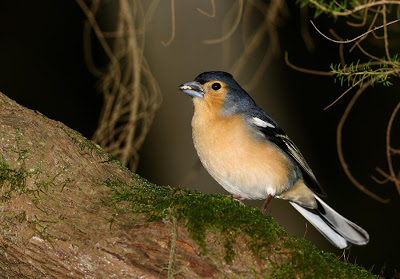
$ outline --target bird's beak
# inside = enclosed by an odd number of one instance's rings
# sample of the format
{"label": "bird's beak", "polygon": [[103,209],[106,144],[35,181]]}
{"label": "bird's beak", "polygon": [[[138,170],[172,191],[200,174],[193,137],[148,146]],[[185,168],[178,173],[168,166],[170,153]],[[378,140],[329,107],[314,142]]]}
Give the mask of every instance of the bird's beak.
{"label": "bird's beak", "polygon": [[188,82],[181,85],[180,85],[179,89],[192,97],[196,97],[203,98],[204,96],[203,87],[198,82],[192,81],[194,82]]}

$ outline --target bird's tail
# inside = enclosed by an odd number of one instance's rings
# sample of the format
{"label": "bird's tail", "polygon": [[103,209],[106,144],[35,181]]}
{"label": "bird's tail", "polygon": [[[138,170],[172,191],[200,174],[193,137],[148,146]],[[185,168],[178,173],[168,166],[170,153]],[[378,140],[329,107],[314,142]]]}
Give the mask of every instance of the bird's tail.
{"label": "bird's tail", "polygon": [[349,248],[352,244],[359,245],[366,245],[369,241],[369,236],[367,232],[359,226],[342,216],[330,207],[318,197],[315,196],[318,205],[318,209],[307,209],[294,202],[290,202],[293,207],[298,211],[319,231],[335,246],[341,249]]}

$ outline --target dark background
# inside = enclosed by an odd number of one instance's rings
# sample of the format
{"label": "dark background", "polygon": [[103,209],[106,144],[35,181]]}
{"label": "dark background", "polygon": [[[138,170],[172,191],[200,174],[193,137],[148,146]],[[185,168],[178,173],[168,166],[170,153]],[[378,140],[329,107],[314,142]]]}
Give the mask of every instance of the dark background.
{"label": "dark background", "polygon": [[[382,196],[392,198],[389,204],[381,204],[356,189],[346,177],[339,163],[336,148],[336,127],[343,112],[354,91],[350,93],[331,109],[324,112],[323,108],[345,90],[331,78],[314,76],[294,71],[285,64],[283,57],[284,51],[288,51],[291,63],[313,69],[328,70],[331,63],[339,63],[338,46],[322,38],[311,28],[316,48],[314,52],[308,52],[301,37],[299,7],[288,1],[289,15],[280,22],[280,52],[272,61],[259,83],[250,93],[259,105],[275,118],[301,150],[328,195],[327,202],[345,216],[363,227],[370,233],[371,241],[366,247],[352,247],[349,260],[379,273],[383,270],[391,277],[400,269],[400,254],[399,225],[400,201],[399,196],[393,184],[378,185],[369,177],[376,174],[375,167],[387,169],[385,153],[385,136],[388,120],[395,106],[400,100],[398,80],[393,80],[393,87],[376,86],[364,92],[352,111],[344,127],[344,150],[346,159],[355,177],[368,188]],[[25,1],[15,0],[11,1],[0,1],[0,91],[24,106],[40,111],[48,117],[62,122],[90,138],[96,127],[102,103],[102,97],[97,91],[97,81],[89,72],[84,62],[82,43],[84,15],[75,1]],[[220,45],[203,45],[202,40],[219,37],[223,16],[229,7],[217,6],[217,17],[213,19],[205,17],[196,11],[196,7],[210,10],[208,1],[176,2],[177,22],[176,38],[169,47],[164,47],[160,41],[167,41],[170,35],[170,1],[161,1],[147,30],[145,54],[162,91],[163,101],[147,140],[143,146],[138,173],[151,181],[161,185],[168,185],[211,193],[226,193],[201,167],[189,182],[184,178],[199,163],[192,144],[190,123],[193,109],[190,98],[181,93],[177,88],[179,84],[193,80],[200,72],[212,70],[229,70],[222,62],[222,49]],[[306,231],[305,220],[284,201],[274,200],[267,210],[291,233],[302,237]],[[326,35],[330,26],[346,38],[351,38],[362,33],[362,28],[355,34],[349,33],[343,22],[321,16],[314,21]],[[322,249],[340,255],[341,251],[334,248],[309,225],[305,236]],[[237,81],[246,88],[245,83],[256,67],[254,61],[254,68],[248,66],[243,74],[237,77]],[[395,134],[392,141],[399,149],[399,117],[393,127]],[[371,43],[369,49],[383,55],[383,49]],[[260,206],[262,201],[246,202],[251,206]],[[398,26],[393,26],[393,32],[399,32]],[[236,33],[232,40],[240,40]],[[348,57],[357,58],[357,52]]]}

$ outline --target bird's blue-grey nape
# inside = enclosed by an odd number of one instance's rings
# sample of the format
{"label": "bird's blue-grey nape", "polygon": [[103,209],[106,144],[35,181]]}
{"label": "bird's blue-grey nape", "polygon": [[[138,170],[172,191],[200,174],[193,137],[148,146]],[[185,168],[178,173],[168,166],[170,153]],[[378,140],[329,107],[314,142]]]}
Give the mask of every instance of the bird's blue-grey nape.
{"label": "bird's blue-grey nape", "polygon": [[187,94],[192,97],[196,97],[203,98],[204,96],[203,88],[202,87],[198,82],[194,81],[192,82],[188,82],[181,85],[180,85],[179,89],[183,92]]}
{"label": "bird's blue-grey nape", "polygon": [[215,80],[221,81],[225,83],[226,84],[231,85],[232,83],[236,83],[236,82],[233,78],[233,76],[229,73],[221,71],[210,71],[208,72],[204,72],[198,75],[195,79],[195,81],[200,82],[198,83],[203,84],[210,81]]}

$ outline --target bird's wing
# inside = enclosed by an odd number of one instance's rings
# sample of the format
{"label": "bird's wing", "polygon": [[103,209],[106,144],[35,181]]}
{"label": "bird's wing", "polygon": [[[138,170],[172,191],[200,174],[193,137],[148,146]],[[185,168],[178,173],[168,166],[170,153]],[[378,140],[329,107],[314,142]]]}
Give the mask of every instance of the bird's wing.
{"label": "bird's wing", "polygon": [[307,186],[311,189],[317,194],[322,196],[326,195],[322,188],[318,182],[315,176],[297,147],[286,134],[270,116],[264,112],[259,110],[254,112],[248,120],[252,125],[255,128],[268,140],[276,145],[286,154],[295,161],[303,174],[303,178]]}

